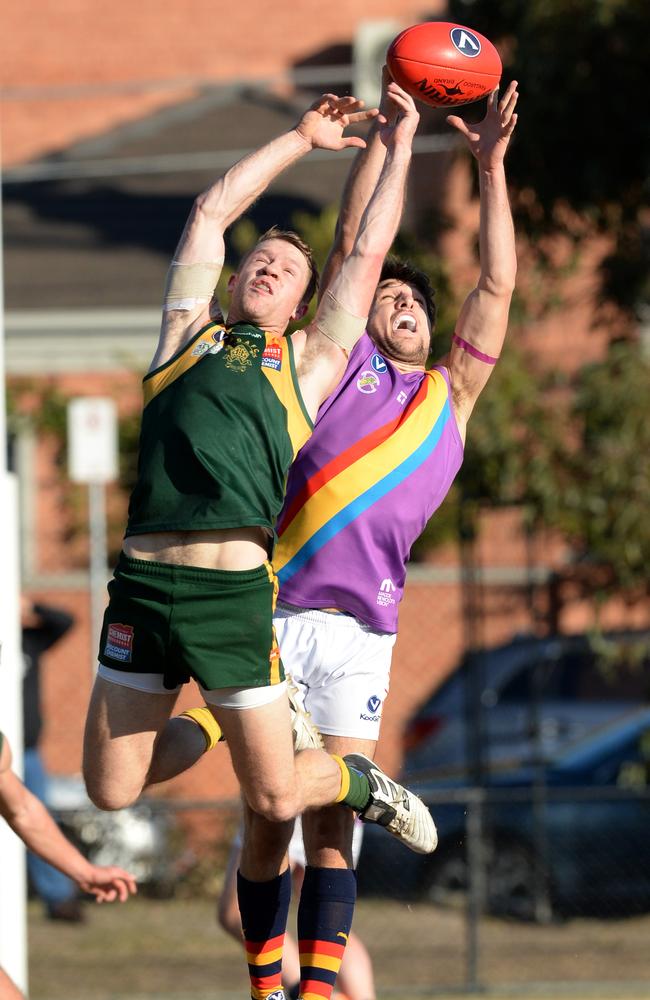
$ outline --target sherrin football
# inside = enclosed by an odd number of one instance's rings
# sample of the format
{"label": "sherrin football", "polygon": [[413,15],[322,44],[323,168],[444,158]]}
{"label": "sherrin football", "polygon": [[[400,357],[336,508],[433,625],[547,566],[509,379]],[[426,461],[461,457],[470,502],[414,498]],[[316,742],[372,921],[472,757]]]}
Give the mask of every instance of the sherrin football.
{"label": "sherrin football", "polygon": [[392,42],[387,53],[387,64],[394,80],[413,97],[433,107],[454,107],[478,101],[498,86],[502,72],[501,60],[495,47],[487,38],[470,28],[449,22],[436,21],[417,24],[402,31]]}

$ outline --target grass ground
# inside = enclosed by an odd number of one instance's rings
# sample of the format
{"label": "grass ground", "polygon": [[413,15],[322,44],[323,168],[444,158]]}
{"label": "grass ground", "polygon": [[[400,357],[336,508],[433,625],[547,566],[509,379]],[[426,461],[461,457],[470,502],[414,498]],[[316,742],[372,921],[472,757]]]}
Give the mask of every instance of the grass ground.
{"label": "grass ground", "polygon": [[[88,920],[84,925],[66,925],[45,920],[38,904],[29,904],[30,1000],[190,1000],[244,1000],[249,997],[243,957],[237,944],[216,928],[213,904],[205,900],[148,900],[139,897],[122,906],[87,906]],[[650,1000],[650,916],[614,921],[575,920],[563,925],[538,926],[485,919],[481,926],[478,980],[492,998],[551,1000]],[[423,905],[412,906],[383,900],[363,901],[358,906],[354,927],[369,946],[374,962],[379,995],[403,1000],[419,1000],[423,996],[460,998],[466,991],[466,929],[463,914]]]}

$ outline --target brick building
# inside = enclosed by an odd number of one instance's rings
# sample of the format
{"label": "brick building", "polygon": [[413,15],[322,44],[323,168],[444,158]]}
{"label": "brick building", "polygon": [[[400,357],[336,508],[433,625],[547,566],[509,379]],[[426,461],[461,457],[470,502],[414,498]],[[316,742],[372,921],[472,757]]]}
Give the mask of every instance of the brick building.
{"label": "brick building", "polygon": [[[368,21],[390,19],[393,27],[442,13],[444,4],[404,1],[399,6],[380,0],[270,8],[256,0],[223,16],[204,0],[160,6],[70,2],[56,5],[6,0],[0,44],[4,99],[3,113],[4,207],[8,374],[22,408],[33,412],[54,396],[107,395],[116,399],[121,415],[135,414],[140,406],[139,379],[153,352],[159,319],[158,304],[166,267],[194,195],[242,152],[290,126],[312,92],[353,86],[353,43]],[[23,424],[12,445],[21,480],[23,586],[32,596],[70,609],[77,625],[45,661],[45,757],[53,773],[78,773],[84,716],[93,673],[83,489],[70,492],[62,473],[56,437]],[[411,569],[394,662],[392,693],[385,713],[380,758],[391,770],[399,766],[401,729],[413,709],[456,664],[467,642],[460,554],[452,545]],[[489,645],[508,640],[514,632],[540,628],[544,583],[567,556],[558,539],[537,538],[528,549],[517,511],[486,512],[477,555],[484,597],[479,639]],[[477,208],[471,199],[468,168],[446,141],[443,113],[423,114],[422,143],[412,170],[409,223],[435,190],[455,224],[439,245],[461,286],[473,282]],[[600,357],[610,331],[593,323],[594,266],[607,247],[594,244],[561,289],[562,311],[515,335],[534,348],[542,364],[573,370],[590,357]],[[337,199],[350,162],[345,156],[304,161],[278,180],[250,214],[260,229],[272,221],[290,223],[295,211],[315,212]],[[235,782],[219,749],[189,774],[164,788],[160,794],[182,797],[234,795]],[[649,610],[613,602],[603,613],[604,624],[649,625]],[[575,632],[592,623],[591,607],[574,601],[562,614],[562,629]],[[109,490],[109,515],[117,525],[124,517],[124,498]],[[564,331],[569,325],[573,333],[568,351]],[[539,588],[531,604],[531,582]],[[186,693],[182,705],[197,699]]]}

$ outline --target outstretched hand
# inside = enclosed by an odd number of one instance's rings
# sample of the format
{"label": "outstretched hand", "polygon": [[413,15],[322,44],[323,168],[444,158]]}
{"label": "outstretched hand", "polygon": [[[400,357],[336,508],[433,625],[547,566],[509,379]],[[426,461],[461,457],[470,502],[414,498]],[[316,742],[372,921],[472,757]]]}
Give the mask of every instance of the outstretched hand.
{"label": "outstretched hand", "polygon": [[385,75],[388,71],[384,68],[382,99],[382,116],[384,123],[380,128],[380,136],[383,143],[388,147],[402,144],[410,149],[420,118],[413,98],[395,82]]}
{"label": "outstretched hand", "polygon": [[305,113],[296,127],[297,133],[314,148],[339,150],[350,147],[365,148],[366,144],[362,138],[354,136],[343,136],[346,127],[371,120],[379,114],[378,108],[364,110],[364,103],[351,96],[339,97],[333,94],[326,94],[318,98]]}
{"label": "outstretched hand", "polygon": [[88,877],[80,881],[79,884],[82,890],[96,897],[97,902],[112,902],[118,899],[122,902],[126,901],[129,895],[138,892],[134,876],[119,867],[113,866],[102,866],[92,865]]}
{"label": "outstretched hand", "polygon": [[488,170],[502,163],[511,137],[514,131],[518,117],[514,110],[518,99],[517,81],[512,81],[504,92],[502,98],[498,100],[498,88],[488,96],[487,110],[483,121],[470,125],[458,116],[448,116],[446,121],[464,136],[472,153],[483,167]]}

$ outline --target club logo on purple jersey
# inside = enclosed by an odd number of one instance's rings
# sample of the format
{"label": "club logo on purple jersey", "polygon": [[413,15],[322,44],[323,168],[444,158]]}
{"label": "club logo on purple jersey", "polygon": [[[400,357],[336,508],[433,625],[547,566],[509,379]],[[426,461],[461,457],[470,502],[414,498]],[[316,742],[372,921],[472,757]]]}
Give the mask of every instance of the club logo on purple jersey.
{"label": "club logo on purple jersey", "polygon": [[388,607],[395,604],[395,598],[391,595],[396,592],[396,586],[390,578],[387,578],[381,581],[381,582],[376,601],[377,605],[384,607]]}
{"label": "club logo on purple jersey", "polygon": [[374,354],[371,360],[371,367],[379,374],[383,374],[387,372],[388,368],[385,360],[378,354]]}
{"label": "club logo on purple jersey", "polygon": [[360,374],[356,384],[359,391],[365,394],[375,393],[380,383],[380,381],[376,373],[369,370],[365,370]]}

